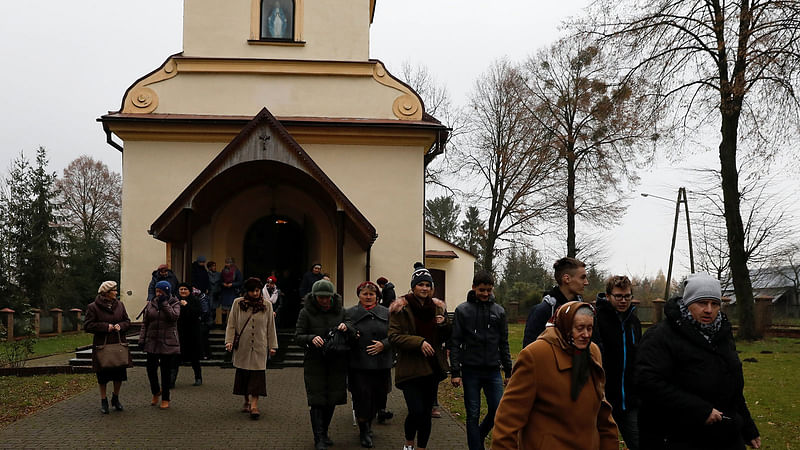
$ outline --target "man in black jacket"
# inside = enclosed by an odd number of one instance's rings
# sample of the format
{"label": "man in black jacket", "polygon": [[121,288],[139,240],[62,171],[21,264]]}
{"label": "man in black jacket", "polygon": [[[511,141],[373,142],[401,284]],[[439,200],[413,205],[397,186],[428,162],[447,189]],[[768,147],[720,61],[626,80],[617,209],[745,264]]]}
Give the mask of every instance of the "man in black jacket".
{"label": "man in black jacket", "polygon": [[724,313],[720,312],[721,292],[719,281],[707,274],[698,273],[690,275],[685,283],[683,297],[670,299],[664,307],[665,319],[648,330],[644,335],[638,350],[636,365],[636,386],[641,398],[639,419],[640,447],[649,450],[672,449],[701,450],[720,450],[743,449],[746,444],[759,449],[761,444],[758,430],[747,407],[743,393],[744,382],[741,363],[737,354],[730,323]]}
{"label": "man in black jacket", "polygon": [[[455,317],[449,347],[450,351],[451,383],[458,388],[463,382],[468,446],[470,450],[483,449],[483,442],[494,424],[495,413],[503,393],[503,387],[511,376],[512,364],[509,350],[507,318],[503,307],[495,303],[492,293],[494,281],[489,272],[481,271],[474,275],[472,289],[468,294],[466,302],[459,305],[455,310]],[[486,396],[487,414],[480,424],[481,388]],[[501,376],[500,371],[501,365],[505,375],[505,382]]]}
{"label": "man in black jacket", "polygon": [[523,343],[523,348],[534,341],[544,330],[548,321],[560,306],[570,301],[583,301],[581,296],[588,281],[585,265],[582,261],[569,257],[564,257],[554,263],[554,276],[557,283],[543,298],[541,302],[530,310],[524,332]]}
{"label": "man in black jacket", "polygon": [[637,346],[641,338],[641,323],[634,313],[635,307],[632,303],[632,285],[628,276],[612,276],[607,280],[605,294],[599,293],[596,301],[597,323],[593,337],[602,350],[603,368],[606,374],[606,383],[605,387],[606,397],[613,407],[612,415],[629,450],[638,450],[638,398],[634,391],[634,367]]}

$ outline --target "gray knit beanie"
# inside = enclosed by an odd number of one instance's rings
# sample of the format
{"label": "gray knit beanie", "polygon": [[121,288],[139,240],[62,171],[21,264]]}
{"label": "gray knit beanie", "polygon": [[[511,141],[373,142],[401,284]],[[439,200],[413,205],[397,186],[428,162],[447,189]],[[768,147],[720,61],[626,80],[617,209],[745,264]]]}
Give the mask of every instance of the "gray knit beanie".
{"label": "gray knit beanie", "polygon": [[696,273],[690,275],[685,282],[683,297],[679,302],[686,306],[703,299],[712,299],[717,301],[721,301],[721,289],[719,281],[708,274],[704,273]]}

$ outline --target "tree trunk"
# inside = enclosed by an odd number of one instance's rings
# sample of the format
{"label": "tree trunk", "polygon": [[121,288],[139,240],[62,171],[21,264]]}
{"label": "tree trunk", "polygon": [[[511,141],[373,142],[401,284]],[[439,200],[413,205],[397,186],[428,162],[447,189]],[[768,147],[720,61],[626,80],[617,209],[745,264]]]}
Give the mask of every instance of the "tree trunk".
{"label": "tree trunk", "polygon": [[495,254],[495,247],[496,239],[492,238],[487,238],[486,244],[484,250],[484,255],[482,259],[482,269],[490,273],[494,273],[493,268],[493,261]]}
{"label": "tree trunk", "polygon": [[736,159],[739,113],[735,112],[729,112],[723,111],[721,132],[722,138],[719,150],[724,208],[727,231],[727,238],[730,254],[730,269],[733,282],[739,321],[738,337],[750,340],[760,338],[756,335],[754,315],[754,301],[750,276],[747,264],[747,256],[745,250],[745,238],[740,209],[740,194],[738,188],[738,175]]}
{"label": "tree trunk", "polygon": [[575,206],[575,159],[574,152],[568,150],[567,155],[567,196],[566,200],[567,220],[567,256],[575,258],[577,252],[576,245],[575,215],[576,211]]}

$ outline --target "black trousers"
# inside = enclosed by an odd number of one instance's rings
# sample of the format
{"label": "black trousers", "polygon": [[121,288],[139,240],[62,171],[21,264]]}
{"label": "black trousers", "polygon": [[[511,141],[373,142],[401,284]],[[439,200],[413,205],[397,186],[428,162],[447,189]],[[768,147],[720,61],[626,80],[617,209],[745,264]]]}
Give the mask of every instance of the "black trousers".
{"label": "black trousers", "polygon": [[[146,369],[151,389],[152,395],[157,395],[160,391],[162,400],[166,401],[170,401],[170,379],[174,361],[180,356],[176,355],[165,355],[148,353],[146,359]],[[160,368],[161,372],[161,382],[159,387],[158,369]]]}
{"label": "black trousers", "polygon": [[436,388],[439,382],[434,374],[429,376],[417,378],[404,382],[401,388],[408,408],[408,413],[404,425],[405,437],[407,441],[413,441],[416,435],[417,447],[426,447],[431,433],[431,412],[435,398]]}

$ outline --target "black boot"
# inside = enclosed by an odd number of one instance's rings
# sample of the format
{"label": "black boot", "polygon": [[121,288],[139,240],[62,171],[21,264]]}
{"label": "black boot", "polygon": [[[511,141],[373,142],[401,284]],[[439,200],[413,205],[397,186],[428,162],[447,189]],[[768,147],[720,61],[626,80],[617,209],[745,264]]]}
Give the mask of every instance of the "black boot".
{"label": "black boot", "polygon": [[333,446],[334,442],[329,436],[328,432],[330,423],[331,423],[332,417],[334,413],[335,406],[326,406],[323,411],[324,411],[323,434],[323,440],[327,446]]}
{"label": "black boot", "polygon": [[177,366],[172,368],[170,375],[170,389],[174,389],[178,375],[178,368]]}
{"label": "black boot", "polygon": [[363,448],[373,448],[373,443],[369,428],[369,422],[358,422],[360,438],[360,443]]}
{"label": "black boot", "polygon": [[194,382],[193,386],[201,386],[202,384],[202,378],[196,378],[195,382]]}
{"label": "black boot", "polygon": [[321,408],[317,407],[311,407],[310,414],[313,435],[314,435],[315,450],[327,450],[327,446],[323,438],[324,414]]}
{"label": "black boot", "polygon": [[393,418],[393,412],[392,412],[388,410],[384,409],[377,412],[377,420],[379,424],[383,424],[388,420],[392,418]]}
{"label": "black boot", "polygon": [[101,410],[102,414],[109,414],[109,403],[107,398],[103,398],[105,399],[101,399]]}
{"label": "black boot", "polygon": [[112,397],[111,404],[115,409],[117,411],[123,411],[123,407],[120,402],[118,396],[119,395],[113,394]]}

